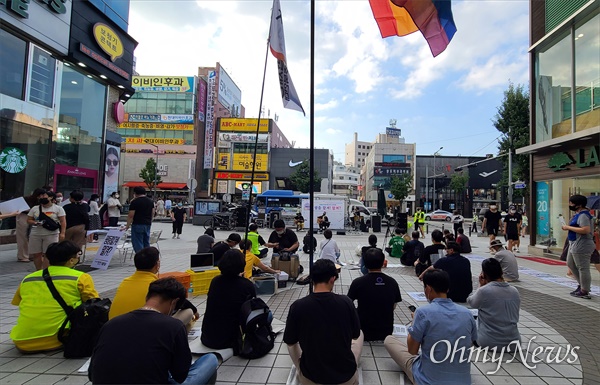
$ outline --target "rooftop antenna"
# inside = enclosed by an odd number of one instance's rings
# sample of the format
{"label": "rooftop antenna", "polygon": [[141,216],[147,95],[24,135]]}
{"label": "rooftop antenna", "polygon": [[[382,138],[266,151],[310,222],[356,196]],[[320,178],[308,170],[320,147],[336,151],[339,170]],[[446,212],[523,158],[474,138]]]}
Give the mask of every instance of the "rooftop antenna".
{"label": "rooftop antenna", "polygon": [[390,119],[389,122],[390,127],[392,128],[396,128],[397,120],[395,119]]}

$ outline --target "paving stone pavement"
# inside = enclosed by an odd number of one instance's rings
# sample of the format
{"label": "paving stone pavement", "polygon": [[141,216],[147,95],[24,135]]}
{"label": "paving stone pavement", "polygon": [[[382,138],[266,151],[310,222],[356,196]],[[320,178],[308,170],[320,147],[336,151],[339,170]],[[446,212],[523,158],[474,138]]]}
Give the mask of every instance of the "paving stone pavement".
{"label": "paving stone pavement", "polygon": [[[600,306],[600,296],[586,301],[569,296],[570,288],[534,276],[522,274],[521,281],[513,284],[521,292],[522,300],[519,327],[524,348],[530,343],[532,348],[555,346],[579,346],[579,359],[572,363],[538,363],[534,369],[531,362],[518,358],[510,362],[504,362],[499,366],[493,362],[477,362],[472,365],[473,384],[600,384],[600,365],[598,361],[600,338],[598,333]],[[62,357],[62,353],[26,355],[17,352],[8,335],[18,316],[18,309],[9,304],[22,277],[34,270],[32,264],[16,262],[16,252],[12,246],[0,246],[0,384],[89,384],[86,374],[77,372],[86,359],[67,360]],[[280,333],[272,352],[261,359],[249,360],[233,357],[222,364],[218,370],[218,384],[285,384],[290,373],[291,361]],[[182,239],[170,239],[170,223],[155,223],[152,228],[164,230],[160,243],[162,258],[161,271],[184,271],[188,266],[189,254],[195,250],[195,240],[205,229],[185,224]],[[394,384],[409,383],[397,366],[391,359],[381,343],[365,343],[361,358],[363,384]],[[422,283],[415,277],[412,268],[388,267],[385,272],[397,280],[401,288],[403,302],[395,309],[395,322],[405,324],[410,321],[409,304],[424,306],[425,302],[417,302],[406,293],[423,291]],[[334,290],[338,294],[346,293],[352,280],[360,275],[357,269],[352,270],[350,264],[358,262],[355,249],[365,244],[368,234],[355,235],[333,235],[342,251],[341,260],[350,265],[343,268]],[[112,297],[120,281],[134,272],[133,261],[128,258],[122,265],[116,256],[107,271],[91,270],[97,290],[105,297]],[[264,296],[276,318],[285,321],[290,303],[308,294],[308,287],[296,285],[290,281],[287,288],[279,290],[274,296]],[[487,238],[471,237],[474,251],[470,257],[473,276],[479,275],[481,257],[487,258]],[[566,266],[555,266],[519,259],[520,266],[564,278]],[[206,294],[190,298],[202,314],[205,308]],[[301,264],[308,268],[308,255],[301,253]],[[217,240],[225,239],[229,233],[218,231]],[[599,285],[598,274],[593,270],[593,284]],[[271,231],[261,228],[260,232],[265,238]],[[388,258],[390,264],[398,264],[397,260]],[[379,238],[382,245],[384,233],[379,233]],[[315,235],[320,244],[323,235]],[[424,244],[430,244],[428,236]],[[86,264],[92,262],[89,255]],[[529,239],[523,239],[524,246]]]}

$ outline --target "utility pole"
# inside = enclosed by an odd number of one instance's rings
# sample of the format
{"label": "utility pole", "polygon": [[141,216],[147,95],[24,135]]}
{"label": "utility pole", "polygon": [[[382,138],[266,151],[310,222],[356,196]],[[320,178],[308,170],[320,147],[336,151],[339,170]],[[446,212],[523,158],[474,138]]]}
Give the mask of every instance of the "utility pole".
{"label": "utility pole", "polygon": [[154,147],[155,147],[156,156],[154,173],[153,190],[153,200],[156,200],[156,187],[157,183],[158,163],[158,158],[159,154],[158,150],[158,146],[150,143],[147,143],[150,145]]}
{"label": "utility pole", "polygon": [[436,210],[435,206],[435,202],[437,198],[436,193],[436,177],[435,179],[436,173],[436,157],[443,148],[443,146],[433,154],[434,158],[433,171],[434,175],[433,180],[433,188],[432,211]]}
{"label": "utility pole", "polygon": [[512,169],[512,161],[513,147],[511,131],[511,126],[509,126],[508,131],[508,140],[509,144],[508,159],[508,198],[509,204],[510,206],[513,202],[513,185],[512,178],[513,174]]}

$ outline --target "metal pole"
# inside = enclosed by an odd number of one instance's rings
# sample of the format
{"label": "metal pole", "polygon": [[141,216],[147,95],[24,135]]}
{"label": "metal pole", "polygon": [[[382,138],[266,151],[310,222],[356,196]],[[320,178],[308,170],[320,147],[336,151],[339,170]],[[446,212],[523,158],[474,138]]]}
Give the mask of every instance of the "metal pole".
{"label": "metal pole", "polygon": [[512,145],[512,141],[511,128],[509,125],[508,138],[509,143],[508,164],[508,197],[509,205],[511,205],[513,200],[513,192],[512,171],[512,151],[513,153]]}
{"label": "metal pole", "polygon": [[152,187],[153,193],[153,199],[156,199],[156,186],[157,182],[158,164],[158,155],[159,157],[158,150],[158,146],[150,143],[147,143],[150,145],[154,147],[156,156],[154,157],[156,158],[155,163],[154,174],[153,189]]}
{"label": "metal pole", "polygon": [[435,202],[437,198],[436,193],[436,157],[438,154],[443,148],[443,146],[433,154],[434,156],[434,167],[433,171],[434,175],[433,180],[433,192],[432,207],[432,211],[434,211],[436,210],[435,206]]}
{"label": "metal pole", "polygon": [[[311,13],[310,28],[311,32],[310,37],[310,113],[310,146],[309,175],[310,191],[309,200],[310,204],[309,225],[310,236],[313,237],[313,224],[314,214],[313,210],[314,206],[314,103],[315,99],[314,90],[315,60],[315,0],[311,0]],[[309,269],[312,270],[314,258],[314,251],[311,246],[309,256]],[[309,285],[310,294],[312,292],[312,285]]]}
{"label": "metal pole", "polygon": [[425,203],[423,209],[425,211],[427,211],[427,204],[429,197],[429,191],[428,178],[429,180],[428,171],[428,166],[426,166],[426,186]]}

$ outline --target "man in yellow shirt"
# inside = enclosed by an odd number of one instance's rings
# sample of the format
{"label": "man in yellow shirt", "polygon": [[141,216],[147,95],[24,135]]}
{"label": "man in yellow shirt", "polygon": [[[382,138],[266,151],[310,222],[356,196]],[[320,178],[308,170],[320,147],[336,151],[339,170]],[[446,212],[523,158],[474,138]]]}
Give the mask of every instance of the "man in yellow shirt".
{"label": "man in yellow shirt", "polygon": [[[147,247],[137,252],[134,257],[134,263],[136,268],[136,272],[122,281],[117,290],[110,309],[109,316],[109,320],[118,316],[140,308],[144,306],[146,302],[146,298],[150,284],[158,279],[158,272],[160,268],[160,253],[158,249],[154,247]],[[181,320],[186,325],[190,325],[191,321],[196,321],[199,317],[197,310],[187,299],[173,316]]]}
{"label": "man in yellow shirt", "polygon": [[252,276],[252,271],[254,265],[264,272],[275,274],[281,273],[279,270],[275,270],[263,264],[259,258],[252,252],[252,248],[253,242],[249,239],[240,241],[240,248],[244,254],[246,263],[244,270],[244,277],[250,279]]}

